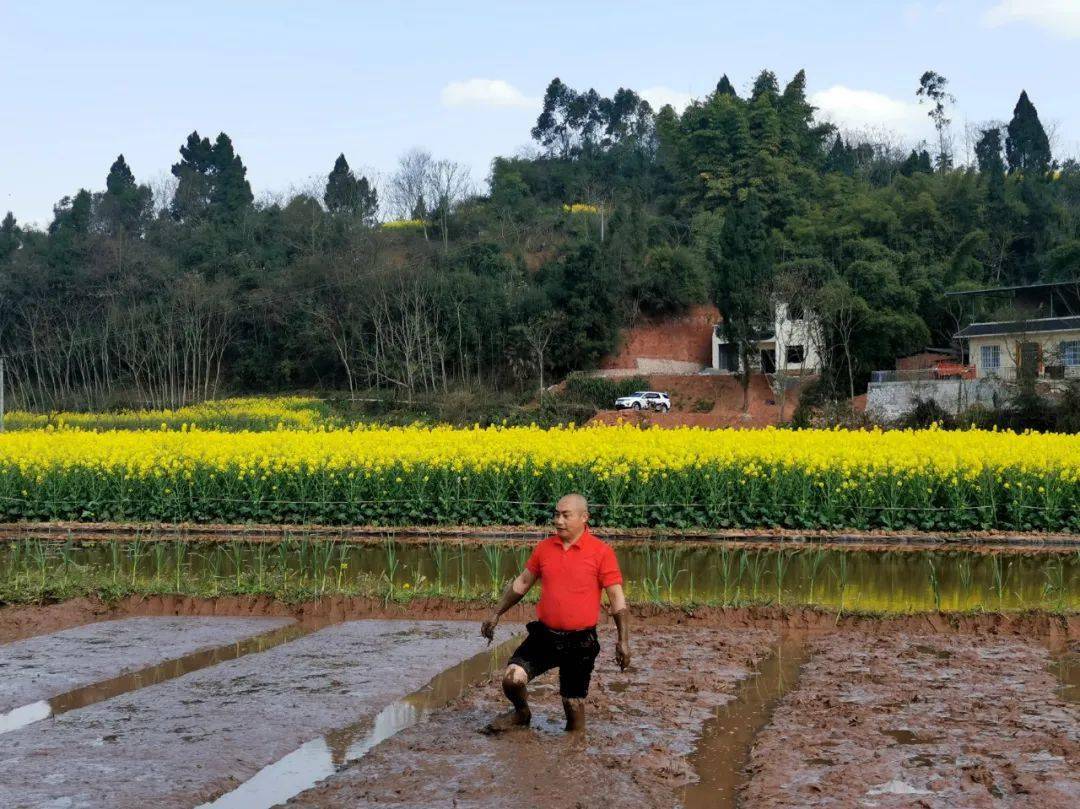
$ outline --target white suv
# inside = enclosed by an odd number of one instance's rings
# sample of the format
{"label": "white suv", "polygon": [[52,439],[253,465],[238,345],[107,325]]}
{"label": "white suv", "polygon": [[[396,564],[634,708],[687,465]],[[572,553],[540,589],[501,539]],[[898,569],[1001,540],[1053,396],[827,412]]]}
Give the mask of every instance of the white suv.
{"label": "white suv", "polygon": [[628,408],[637,410],[646,409],[655,410],[659,412],[667,412],[671,409],[670,399],[667,393],[652,391],[637,391],[628,396],[618,398],[615,402],[616,409],[624,409]]}

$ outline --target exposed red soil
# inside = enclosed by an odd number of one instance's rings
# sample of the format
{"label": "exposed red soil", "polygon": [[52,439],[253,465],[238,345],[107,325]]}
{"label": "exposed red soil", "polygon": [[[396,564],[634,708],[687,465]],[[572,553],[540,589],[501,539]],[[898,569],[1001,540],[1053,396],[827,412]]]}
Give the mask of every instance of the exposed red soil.
{"label": "exposed red soil", "polygon": [[115,617],[113,608],[97,600],[79,598],[60,603],[47,605],[7,606],[0,607],[0,644],[61,630]]}
{"label": "exposed red soil", "polygon": [[737,685],[767,653],[776,636],[765,630],[639,628],[634,641],[635,657],[631,670],[621,673],[612,658],[614,635],[607,627],[601,633],[602,650],[587,701],[588,728],[582,737],[565,733],[555,674],[544,675],[530,685],[534,725],[493,737],[476,732],[506,706],[496,674],[423,722],[377,747],[360,763],[290,801],[289,806],[320,807],[391,805],[399,807],[578,806],[671,806],[674,788],[691,777],[686,759],[705,720],[730,698]]}
{"label": "exposed red soil", "polygon": [[670,375],[648,374],[651,389],[667,392],[671,396],[672,410],[666,413],[626,410],[602,410],[591,420],[590,424],[614,424],[620,421],[643,426],[671,427],[688,426],[716,429],[727,427],[760,429],[790,419],[798,403],[800,392],[810,382],[810,376],[788,391],[782,420],[779,400],[764,375],[755,374],[750,377],[749,398],[749,409],[745,414],[742,409],[743,393],[738,377],[728,375]]}
{"label": "exposed red soil", "polygon": [[669,318],[643,318],[631,328],[624,330],[620,336],[620,348],[618,353],[605,359],[601,365],[602,369],[637,369],[637,358],[652,359],[666,359],[698,363],[703,366],[712,366],[712,337],[713,327],[722,320],[718,309],[711,305],[694,306],[682,316]]}
{"label": "exposed red soil", "polygon": [[753,747],[744,804],[758,807],[859,806],[902,807],[952,807],[1035,806],[1052,809],[1075,806],[1080,790],[1080,708],[1057,696],[1058,682],[1048,670],[1048,652],[1042,645],[1017,638],[933,637],[856,632],[831,635],[812,644],[812,659],[805,666],[797,689],[786,696]]}

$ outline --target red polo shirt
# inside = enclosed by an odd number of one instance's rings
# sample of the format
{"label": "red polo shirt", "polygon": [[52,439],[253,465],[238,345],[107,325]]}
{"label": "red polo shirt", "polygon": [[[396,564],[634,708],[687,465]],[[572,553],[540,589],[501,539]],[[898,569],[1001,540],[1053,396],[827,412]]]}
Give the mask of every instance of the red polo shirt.
{"label": "red polo shirt", "polygon": [[527,569],[541,580],[541,595],[537,609],[537,618],[549,628],[563,630],[579,630],[595,626],[598,621],[602,589],[608,586],[622,583],[622,576],[613,549],[586,529],[576,542],[566,550],[558,535],[553,535],[538,543],[526,564]]}

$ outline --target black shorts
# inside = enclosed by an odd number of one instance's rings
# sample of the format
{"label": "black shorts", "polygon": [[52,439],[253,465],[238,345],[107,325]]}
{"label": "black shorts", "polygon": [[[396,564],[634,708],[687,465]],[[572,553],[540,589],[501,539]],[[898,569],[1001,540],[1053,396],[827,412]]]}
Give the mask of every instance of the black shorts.
{"label": "black shorts", "polygon": [[507,664],[515,664],[523,668],[530,680],[555,667],[559,668],[559,686],[562,697],[570,699],[586,697],[595,661],[600,649],[595,627],[582,630],[570,631],[552,630],[537,620],[527,623],[528,636],[511,657]]}

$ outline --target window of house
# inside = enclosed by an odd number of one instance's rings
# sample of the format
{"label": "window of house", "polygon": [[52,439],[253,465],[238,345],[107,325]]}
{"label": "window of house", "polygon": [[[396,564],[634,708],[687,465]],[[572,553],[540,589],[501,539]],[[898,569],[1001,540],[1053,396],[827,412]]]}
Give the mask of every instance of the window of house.
{"label": "window of house", "polygon": [[803,310],[800,304],[794,303],[790,303],[787,307],[787,320],[800,320],[804,318]]}
{"label": "window of house", "polygon": [[996,370],[1000,368],[1000,346],[996,345],[985,345],[980,347],[980,365],[983,370]]}
{"label": "window of house", "polygon": [[786,361],[788,365],[797,364],[803,364],[805,357],[805,350],[803,345],[792,345],[787,347],[786,352]]}
{"label": "window of house", "polygon": [[1072,340],[1068,341],[1061,341],[1060,348],[1062,359],[1062,364],[1069,366],[1080,366],[1080,340]]}

